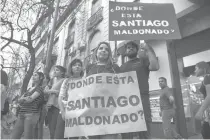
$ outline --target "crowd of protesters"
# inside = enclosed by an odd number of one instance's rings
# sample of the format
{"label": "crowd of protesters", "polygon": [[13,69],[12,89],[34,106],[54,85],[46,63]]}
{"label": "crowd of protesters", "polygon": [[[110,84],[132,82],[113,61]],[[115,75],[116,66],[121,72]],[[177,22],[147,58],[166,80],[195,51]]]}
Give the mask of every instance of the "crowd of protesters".
{"label": "crowd of protesters", "polygon": [[[83,62],[79,59],[74,59],[68,66],[67,71],[64,67],[56,65],[54,69],[53,77],[49,77],[41,72],[35,72],[32,77],[32,85],[18,100],[19,107],[18,116],[15,126],[11,134],[11,139],[20,139],[22,136],[26,139],[43,139],[43,129],[44,125],[48,126],[50,133],[50,139],[64,139],[65,123],[65,108],[68,96],[71,92],[69,86],[72,81],[78,80],[85,76],[101,73],[120,73],[132,71],[136,71],[139,85],[140,91],[147,129],[147,131],[132,132],[119,134],[111,134],[91,136],[86,136],[90,139],[118,139],[120,134],[122,139],[147,139],[151,138],[150,134],[151,116],[149,89],[149,85],[148,80],[150,71],[157,71],[159,68],[159,64],[155,53],[151,46],[146,43],[140,46],[136,41],[127,41],[124,46],[126,49],[126,53],[129,60],[120,67],[113,62],[111,49],[109,43],[105,42],[100,42],[94,52],[93,57],[94,63],[90,64],[83,68]],[[166,138],[181,138],[181,136],[171,129],[170,123],[171,117],[175,115],[174,99],[167,85],[167,80],[163,77],[159,77],[159,83],[162,90],[160,97],[161,114],[163,121],[163,128]],[[209,105],[209,90],[206,89],[210,84],[209,76],[210,72],[210,68],[208,67],[203,62],[196,65],[196,70],[197,76],[205,75],[205,77],[202,86],[205,91],[202,91],[206,98],[203,105],[201,107],[196,116],[197,118],[202,117],[205,110]],[[145,51],[148,57],[137,57],[141,51]],[[207,124],[204,123],[203,130],[204,131],[206,130]],[[203,131],[205,139],[207,136],[209,133],[204,132]],[[4,102],[2,97],[1,103],[3,107]],[[74,137],[73,139],[77,139],[80,137]]]}

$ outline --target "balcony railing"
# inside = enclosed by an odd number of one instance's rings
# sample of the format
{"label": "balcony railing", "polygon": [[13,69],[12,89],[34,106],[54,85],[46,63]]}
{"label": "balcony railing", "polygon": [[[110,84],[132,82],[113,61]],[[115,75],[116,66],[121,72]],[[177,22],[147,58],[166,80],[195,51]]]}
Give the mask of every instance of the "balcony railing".
{"label": "balcony railing", "polygon": [[72,33],[68,36],[66,40],[65,49],[68,49],[70,46],[71,45],[74,43],[74,38],[75,32]]}
{"label": "balcony railing", "polygon": [[87,30],[89,31],[90,30],[95,26],[100,23],[103,19],[103,7],[100,7],[102,8],[98,8],[100,9],[90,17],[87,22]]}
{"label": "balcony railing", "polygon": [[85,56],[84,63],[85,68],[87,65],[92,63],[92,59],[93,55],[92,54],[88,55],[86,58]]}

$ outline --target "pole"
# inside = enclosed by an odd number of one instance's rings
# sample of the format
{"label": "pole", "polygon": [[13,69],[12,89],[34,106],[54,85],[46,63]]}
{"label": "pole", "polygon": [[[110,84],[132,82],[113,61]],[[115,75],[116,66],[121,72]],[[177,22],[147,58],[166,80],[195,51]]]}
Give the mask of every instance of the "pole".
{"label": "pole", "polygon": [[181,87],[180,79],[178,67],[177,60],[176,52],[174,42],[172,41],[168,41],[167,43],[167,47],[169,58],[169,62],[171,74],[172,82],[173,91],[176,105],[176,125],[177,131],[184,139],[188,138],[187,127],[185,116],[183,102],[182,92]]}
{"label": "pole", "polygon": [[53,20],[51,32],[49,44],[47,49],[47,53],[46,62],[45,69],[44,73],[47,74],[49,73],[51,64],[51,58],[53,46],[55,31],[57,20],[58,15],[59,7],[60,0],[57,0],[56,8],[55,11],[55,15]]}

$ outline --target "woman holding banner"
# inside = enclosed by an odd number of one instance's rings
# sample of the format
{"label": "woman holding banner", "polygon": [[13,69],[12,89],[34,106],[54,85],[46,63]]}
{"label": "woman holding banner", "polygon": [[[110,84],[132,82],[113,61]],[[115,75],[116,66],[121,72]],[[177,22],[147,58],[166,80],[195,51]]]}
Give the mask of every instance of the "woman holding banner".
{"label": "woman holding banner", "polygon": [[[58,117],[57,124],[61,124],[59,125],[57,125],[55,133],[55,139],[62,139],[64,138],[65,122],[65,104],[64,102],[68,100],[68,94],[70,94],[71,90],[70,92],[69,84],[73,81],[81,79],[83,77],[84,73],[82,69],[83,69],[82,61],[79,59],[75,59],[69,64],[67,72],[69,77],[70,78],[65,79],[61,87],[59,96],[58,101],[59,106],[60,110],[60,113]],[[72,138],[70,139],[79,139],[76,137]]]}
{"label": "woman holding banner", "polygon": [[[100,73],[119,73],[120,71],[120,69],[118,65],[114,64],[113,65],[112,56],[110,45],[110,44],[106,42],[100,42],[95,50],[93,54],[93,59],[95,62],[95,63],[88,65],[86,69],[86,74],[87,76]],[[118,136],[118,134],[106,134],[108,135],[103,135],[91,136],[88,138],[93,139],[116,139]]]}

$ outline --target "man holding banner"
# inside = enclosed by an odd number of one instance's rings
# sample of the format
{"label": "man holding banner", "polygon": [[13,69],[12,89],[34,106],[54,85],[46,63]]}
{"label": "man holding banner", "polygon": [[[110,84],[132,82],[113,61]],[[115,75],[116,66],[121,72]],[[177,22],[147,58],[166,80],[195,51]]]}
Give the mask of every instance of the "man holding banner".
{"label": "man holding banner", "polygon": [[[137,132],[130,133],[126,133],[122,134],[122,138],[125,139],[132,139],[137,137],[141,139],[146,139],[150,138],[150,128],[149,126],[151,122],[151,113],[149,95],[149,82],[148,84],[149,72],[152,71],[157,71],[159,68],[159,64],[155,53],[152,47],[145,43],[141,45],[141,47],[140,48],[137,42],[138,41],[127,41],[123,47],[126,47],[126,54],[128,57],[128,62],[124,63],[121,67],[121,72],[123,72],[136,71],[138,80],[138,84],[140,91],[145,118],[145,119],[147,126],[147,131]],[[144,57],[137,58],[138,52],[139,51],[145,51],[148,57],[148,59]]]}

